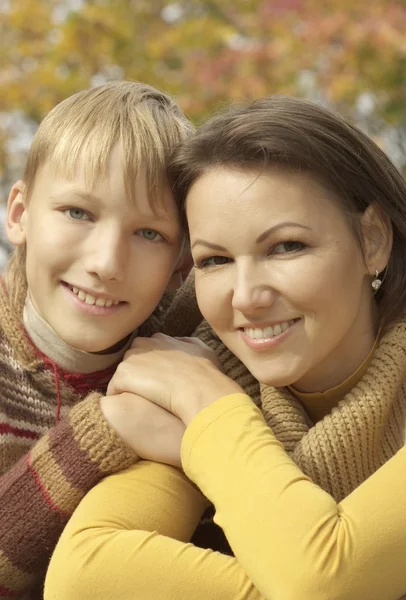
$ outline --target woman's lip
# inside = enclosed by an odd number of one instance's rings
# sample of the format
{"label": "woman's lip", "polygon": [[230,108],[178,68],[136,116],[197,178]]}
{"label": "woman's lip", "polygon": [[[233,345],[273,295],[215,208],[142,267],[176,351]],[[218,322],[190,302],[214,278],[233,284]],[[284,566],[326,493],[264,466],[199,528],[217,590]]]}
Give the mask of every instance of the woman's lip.
{"label": "woman's lip", "polygon": [[[258,351],[263,351],[274,348],[281,342],[285,340],[291,333],[297,324],[301,319],[293,319],[294,323],[287,329],[279,334],[276,335],[269,338],[251,338],[245,333],[244,329],[239,329],[241,337],[244,342],[250,349]],[[256,328],[249,327],[249,329],[254,329]]]}
{"label": "woman's lip", "polygon": [[265,322],[246,323],[238,326],[237,329],[241,330],[250,329],[265,329],[268,327],[274,327],[283,323],[293,321],[297,321],[301,319],[301,317],[296,317],[294,318],[287,318],[276,320]]}

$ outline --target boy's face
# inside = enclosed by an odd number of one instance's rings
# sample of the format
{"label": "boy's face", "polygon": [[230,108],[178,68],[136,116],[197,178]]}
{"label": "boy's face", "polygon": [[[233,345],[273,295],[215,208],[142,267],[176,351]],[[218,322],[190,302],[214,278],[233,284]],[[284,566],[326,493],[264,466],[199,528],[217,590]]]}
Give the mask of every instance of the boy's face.
{"label": "boy's face", "polygon": [[10,196],[8,212],[8,233],[10,241],[17,245],[26,243],[27,256],[26,269],[29,293],[36,310],[64,341],[74,347],[89,352],[100,352],[112,348],[144,322],[157,306],[177,263],[182,243],[182,236],[176,207],[169,189],[165,190],[158,214],[151,209],[146,182],[145,172],[141,170],[136,181],[136,202],[128,199],[125,190],[119,149],[115,149],[111,154],[106,178],[90,189],[86,188],[83,174],[79,171],[75,180],[67,180],[56,176],[51,165],[46,164],[39,169],[28,203],[24,203],[23,194],[14,192]]}

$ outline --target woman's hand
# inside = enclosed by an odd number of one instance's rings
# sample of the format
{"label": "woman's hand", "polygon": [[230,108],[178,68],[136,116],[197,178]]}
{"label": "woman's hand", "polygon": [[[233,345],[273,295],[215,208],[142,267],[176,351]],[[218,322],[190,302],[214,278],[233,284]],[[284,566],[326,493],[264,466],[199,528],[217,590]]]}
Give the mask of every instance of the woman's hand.
{"label": "woman's hand", "polygon": [[244,391],[222,372],[215,353],[201,341],[195,338],[172,338],[163,334],[156,334],[150,338],[135,338],[131,349],[127,352],[124,359],[119,365],[108,387],[108,394],[118,394],[122,392],[132,392],[145,398],[177,416],[187,425],[196,414],[223,396]]}
{"label": "woman's hand", "polygon": [[110,426],[114,429],[125,443],[133,449],[139,458],[171,465],[180,468],[181,466],[180,450],[185,427],[182,421],[169,412],[144,398],[131,393],[120,393],[122,394],[102,397],[100,401],[101,409]]}

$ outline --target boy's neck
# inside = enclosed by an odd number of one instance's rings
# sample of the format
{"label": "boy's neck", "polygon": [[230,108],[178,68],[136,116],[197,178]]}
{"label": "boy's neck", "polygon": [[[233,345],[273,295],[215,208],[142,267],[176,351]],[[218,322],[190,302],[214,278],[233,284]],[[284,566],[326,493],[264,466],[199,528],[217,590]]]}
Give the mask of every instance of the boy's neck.
{"label": "boy's neck", "polygon": [[119,362],[129,348],[136,334],[136,331],[129,337],[125,344],[115,351],[110,353],[89,353],[75,348],[64,342],[45,320],[38,314],[27,293],[23,315],[23,320],[26,331],[34,344],[38,350],[65,370],[72,373],[91,373],[105,369]]}

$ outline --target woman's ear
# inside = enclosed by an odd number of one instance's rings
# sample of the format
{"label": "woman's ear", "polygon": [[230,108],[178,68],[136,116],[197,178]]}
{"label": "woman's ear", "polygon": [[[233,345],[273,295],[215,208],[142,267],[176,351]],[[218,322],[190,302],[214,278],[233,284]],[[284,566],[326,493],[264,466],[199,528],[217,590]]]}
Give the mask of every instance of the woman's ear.
{"label": "woman's ear", "polygon": [[371,203],[364,212],[361,219],[364,247],[364,256],[368,270],[371,275],[375,275],[376,271],[380,273],[385,269],[388,263],[392,248],[393,236],[392,224],[389,218],[379,205],[375,203]]}
{"label": "woman's ear", "polygon": [[26,185],[21,179],[12,186],[8,199],[6,221],[5,228],[8,239],[13,245],[18,246],[23,245],[26,240],[26,234],[24,226],[25,222],[24,216],[26,209]]}

